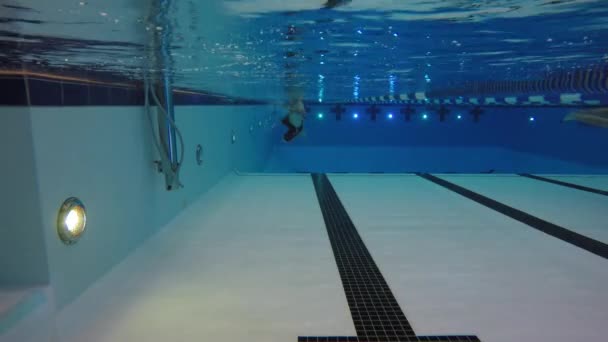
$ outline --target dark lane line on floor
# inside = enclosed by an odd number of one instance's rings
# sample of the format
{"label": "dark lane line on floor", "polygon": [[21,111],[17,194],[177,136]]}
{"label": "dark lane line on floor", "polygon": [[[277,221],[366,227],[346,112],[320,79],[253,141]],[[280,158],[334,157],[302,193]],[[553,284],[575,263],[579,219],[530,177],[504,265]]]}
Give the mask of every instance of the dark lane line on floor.
{"label": "dark lane line on floor", "polygon": [[575,189],[583,191],[597,194],[601,195],[608,196],[608,191],[597,189],[576,184],[563,181],[556,180],[535,175],[523,173],[518,175],[520,176],[536,180],[554,184]]}
{"label": "dark lane line on floor", "polygon": [[539,218],[520,210],[514,208],[455,184],[443,179],[429,174],[423,173],[418,176],[461,195],[480,204],[547,234],[604,258],[608,260],[608,245],[600,241],[588,237]]}
{"label": "dark lane line on floor", "polygon": [[386,341],[395,342],[442,341],[461,342],[479,342],[479,338],[475,336],[417,336],[403,312],[345,209],[327,176],[323,174],[313,174],[312,179],[325,223],[345,294],[356,331],[358,336],[298,336],[298,341],[313,342],[337,341],[380,342]]}

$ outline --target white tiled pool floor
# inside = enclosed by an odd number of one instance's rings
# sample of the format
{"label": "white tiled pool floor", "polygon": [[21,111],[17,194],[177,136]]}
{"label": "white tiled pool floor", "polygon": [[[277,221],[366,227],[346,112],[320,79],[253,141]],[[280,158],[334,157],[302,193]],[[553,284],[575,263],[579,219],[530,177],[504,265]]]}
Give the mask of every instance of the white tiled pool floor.
{"label": "white tiled pool floor", "polygon": [[[299,336],[352,336],[356,334],[310,176],[240,176],[230,175],[58,314],[57,327],[62,342],[91,341],[236,341],[295,342]],[[604,341],[608,335],[608,260],[540,232],[416,176],[361,175],[351,176],[334,175],[329,178],[400,305],[418,335],[475,335],[487,342],[538,341]],[[606,198],[528,179],[485,176],[453,178],[449,180],[519,208],[581,233],[602,237],[608,235]],[[545,194],[556,201],[541,205]],[[549,210],[551,203],[565,207]]]}
{"label": "white tiled pool floor", "polygon": [[442,178],[508,205],[550,222],[555,223],[608,244],[608,196],[599,195],[536,180],[517,176],[511,177],[472,177],[442,176]]}

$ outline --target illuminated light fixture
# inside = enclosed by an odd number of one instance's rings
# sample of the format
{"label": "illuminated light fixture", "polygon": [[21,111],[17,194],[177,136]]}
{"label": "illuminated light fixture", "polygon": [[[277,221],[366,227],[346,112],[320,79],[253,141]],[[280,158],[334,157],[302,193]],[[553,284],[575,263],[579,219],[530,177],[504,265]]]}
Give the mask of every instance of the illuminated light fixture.
{"label": "illuminated light fixture", "polygon": [[531,116],[530,118],[529,116],[529,121],[532,122],[536,121],[535,120],[535,117]]}
{"label": "illuminated light fixture", "polygon": [[323,119],[324,115],[323,113],[318,113],[317,115],[318,119]]}
{"label": "illuminated light fixture", "polygon": [[76,243],[80,238],[84,232],[86,227],[86,210],[84,204],[77,198],[71,197],[64,201],[64,202],[60,208],[57,219],[57,232],[62,242],[68,245]]}
{"label": "illuminated light fixture", "polygon": [[388,119],[393,119],[393,115],[394,114],[390,113],[387,115]]}
{"label": "illuminated light fixture", "polygon": [[423,114],[422,119],[427,120],[428,118],[428,114]]}
{"label": "illuminated light fixture", "polygon": [[460,119],[458,120],[462,119],[462,115],[457,115],[457,119]]}
{"label": "illuminated light fixture", "polygon": [[359,115],[358,113],[354,113],[353,116],[354,119],[358,119]]}

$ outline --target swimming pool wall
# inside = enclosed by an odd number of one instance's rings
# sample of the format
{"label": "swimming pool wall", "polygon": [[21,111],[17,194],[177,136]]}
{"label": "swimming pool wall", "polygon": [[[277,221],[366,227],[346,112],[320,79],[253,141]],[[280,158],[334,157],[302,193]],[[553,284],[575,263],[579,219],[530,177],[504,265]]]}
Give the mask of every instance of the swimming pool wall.
{"label": "swimming pool wall", "polygon": [[[93,106],[71,107],[36,106],[28,107],[0,107],[3,122],[0,148],[6,158],[4,182],[1,215],[6,224],[0,237],[1,285],[21,286],[50,285],[58,310],[70,302],[95,281],[225,175],[235,169],[257,171],[265,163],[270,149],[270,128],[266,119],[272,109],[265,106],[176,106],[176,120],[185,140],[185,159],[180,177],[185,188],[168,193],[164,188],[164,181],[153,162],[156,156],[148,121],[141,106]],[[87,231],[77,244],[67,247],[59,239],[55,229],[58,210],[63,201],[70,196],[79,197],[87,207]],[[198,143],[203,147],[203,163],[199,167],[194,154]],[[233,132],[237,140],[232,142]]]}
{"label": "swimming pool wall", "polygon": [[[272,172],[436,172],[475,173],[492,171],[496,173],[540,173],[589,174],[606,173],[608,169],[608,156],[602,152],[600,146],[608,146],[608,135],[603,128],[585,126],[574,122],[562,123],[562,118],[574,109],[566,108],[485,108],[477,123],[470,112],[471,108],[447,107],[450,111],[442,123],[436,111],[428,110],[423,106],[412,107],[415,111],[407,122],[401,111],[405,106],[386,105],[380,106],[376,121],[372,121],[368,112],[369,106],[347,105],[341,119],[337,120],[331,106],[312,106],[305,127],[305,135],[290,144],[277,144],[265,171]],[[276,140],[282,133],[283,129],[277,129]]]}

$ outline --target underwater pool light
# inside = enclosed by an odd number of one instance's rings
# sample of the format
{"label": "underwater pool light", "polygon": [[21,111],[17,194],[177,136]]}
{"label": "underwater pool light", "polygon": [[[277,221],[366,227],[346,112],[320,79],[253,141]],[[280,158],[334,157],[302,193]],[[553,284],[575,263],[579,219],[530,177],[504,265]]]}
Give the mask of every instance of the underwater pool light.
{"label": "underwater pool light", "polygon": [[64,202],[60,208],[57,219],[57,231],[59,236],[63,243],[70,245],[76,243],[84,232],[86,227],[86,211],[83,203],[77,198],[71,197],[64,201]]}
{"label": "underwater pool light", "polygon": [[324,115],[323,113],[318,113],[317,115],[318,119],[323,119]]}
{"label": "underwater pool light", "polygon": [[81,220],[81,216],[78,210],[74,209],[70,210],[66,217],[65,221],[65,225],[68,230],[72,233],[76,232],[78,229],[79,223]]}
{"label": "underwater pool light", "polygon": [[423,114],[422,118],[423,120],[427,120],[428,118],[428,114]]}
{"label": "underwater pool light", "polygon": [[354,113],[353,116],[354,119],[358,119],[359,115],[358,113]]}
{"label": "underwater pool light", "polygon": [[457,115],[457,119],[459,120],[462,119],[462,115]]}
{"label": "underwater pool light", "polygon": [[394,114],[390,113],[387,115],[388,119],[393,119],[393,115]]}
{"label": "underwater pool light", "polygon": [[534,122],[535,121],[535,117],[531,116],[530,115],[529,120],[530,122]]}

